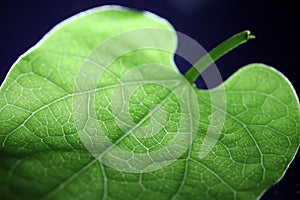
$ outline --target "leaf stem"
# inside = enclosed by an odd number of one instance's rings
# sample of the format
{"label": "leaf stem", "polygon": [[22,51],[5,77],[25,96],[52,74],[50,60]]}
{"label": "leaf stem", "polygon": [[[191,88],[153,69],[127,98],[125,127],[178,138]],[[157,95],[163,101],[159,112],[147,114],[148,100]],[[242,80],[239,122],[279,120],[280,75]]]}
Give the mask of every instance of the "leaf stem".
{"label": "leaf stem", "polygon": [[251,39],[255,38],[255,36],[250,34],[250,31],[246,30],[235,35],[226,40],[214,48],[208,53],[205,55],[198,61],[193,65],[191,69],[189,69],[187,73],[184,75],[187,80],[191,83],[193,83],[203,71],[207,68],[214,62],[227,53],[235,48]]}

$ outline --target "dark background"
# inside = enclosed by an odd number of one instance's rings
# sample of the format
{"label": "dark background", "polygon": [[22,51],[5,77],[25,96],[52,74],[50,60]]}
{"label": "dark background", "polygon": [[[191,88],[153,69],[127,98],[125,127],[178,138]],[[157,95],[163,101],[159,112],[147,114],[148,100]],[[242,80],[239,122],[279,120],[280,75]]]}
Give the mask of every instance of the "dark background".
{"label": "dark background", "polygon": [[[162,0],[154,1],[138,0],[134,1],[126,0],[110,0],[80,0],[22,1],[11,0],[0,3],[0,58],[1,84],[4,79],[10,67],[19,56],[40,40],[42,36],[58,23],[67,18],[81,11],[98,6],[110,4],[117,4],[137,9],[150,11],[160,16],[165,18],[173,24],[177,31],[184,33],[198,41],[207,50],[209,50],[220,42],[232,35],[248,28],[257,37],[222,58],[216,63],[224,79],[228,78],[231,75],[239,68],[246,64],[257,62],[261,62],[274,67],[280,71],[288,78],[298,91],[297,84],[299,84],[296,78],[296,64],[299,60],[296,44],[299,39],[299,35],[294,27],[299,26],[299,15],[297,11],[296,1],[276,1],[254,0],[250,1],[244,0]],[[283,179],[266,192],[262,199],[300,199],[300,154],[298,153]],[[183,73],[187,70],[187,67],[184,63],[180,66]]]}

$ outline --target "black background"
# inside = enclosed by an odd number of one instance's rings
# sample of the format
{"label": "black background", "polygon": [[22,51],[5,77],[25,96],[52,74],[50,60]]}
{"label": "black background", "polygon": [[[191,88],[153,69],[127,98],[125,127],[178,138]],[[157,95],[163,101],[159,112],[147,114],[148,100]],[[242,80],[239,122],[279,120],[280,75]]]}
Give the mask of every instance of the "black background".
{"label": "black background", "polygon": [[[150,11],[166,19],[171,22],[177,31],[184,33],[198,41],[206,50],[209,50],[220,42],[232,35],[248,28],[257,37],[222,58],[216,63],[224,79],[228,78],[232,74],[243,65],[256,62],[260,62],[272,66],[282,72],[299,91],[296,85],[299,84],[296,78],[296,64],[299,60],[296,43],[299,41],[299,34],[295,29],[299,24],[299,15],[297,11],[296,1],[234,0],[170,0],[148,1],[138,0],[134,1],[82,0],[75,0],[21,1],[12,0],[0,3],[0,56],[1,82],[3,81],[10,67],[19,56],[40,40],[42,36],[58,23],[67,18],[81,11],[98,6],[113,4],[122,5],[137,9]],[[266,192],[262,199],[300,199],[300,155],[298,153],[283,179]],[[180,66],[182,72],[186,72],[187,68],[184,64]]]}

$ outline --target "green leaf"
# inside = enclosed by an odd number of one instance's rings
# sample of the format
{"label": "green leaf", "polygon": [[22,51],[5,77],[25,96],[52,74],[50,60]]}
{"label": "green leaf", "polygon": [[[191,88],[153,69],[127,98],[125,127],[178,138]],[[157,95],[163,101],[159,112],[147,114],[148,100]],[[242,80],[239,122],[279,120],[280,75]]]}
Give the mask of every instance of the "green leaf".
{"label": "green leaf", "polygon": [[[173,61],[173,53],[158,48],[140,49],[125,54],[113,60],[96,85],[93,91],[85,92],[86,86],[77,84],[90,78],[80,79],[79,75],[83,65],[93,63],[89,60],[99,45],[125,31],[154,28],[168,31],[168,38],[159,38],[149,32],[142,40],[150,40],[155,48],[164,45],[170,50],[174,50],[177,44],[175,32],[169,23],[153,14],[143,13],[116,7],[106,7],[82,13],[58,25],[35,46],[23,55],[13,66],[1,87],[0,96],[0,194],[3,199],[184,199],[257,199],[270,186],[281,179],[296,154],[300,142],[299,125],[300,117],[298,99],[291,85],[285,77],[273,68],[260,64],[253,64],[246,66],[237,72],[218,88],[208,91],[203,91],[191,86],[191,91],[178,71]],[[91,145],[97,150],[103,147],[101,143],[89,144],[86,135],[97,139],[96,135],[82,134],[83,130],[94,130],[86,125],[75,120],[85,118],[84,107],[76,107],[76,102],[86,102],[88,97],[94,96],[96,122],[113,144],[124,151],[136,154],[151,153],[170,143],[177,136],[168,133],[181,131],[180,121],[185,107],[180,102],[180,98],[161,83],[174,80],[181,81],[179,87],[181,92],[187,91],[194,92],[197,103],[190,106],[199,111],[199,119],[182,128],[198,127],[191,144],[170,163],[154,170],[139,172],[131,172],[117,169],[121,161],[112,157],[98,159],[98,151],[94,152],[90,149]],[[130,79],[121,79],[142,65],[152,66],[154,62],[168,67],[159,70],[153,66],[153,72],[147,70],[139,75],[146,79],[154,78],[154,82],[144,84],[132,91],[128,105],[128,123],[138,124],[136,132],[128,136],[116,121],[116,114],[112,105],[116,85],[122,80],[128,83],[139,76],[126,76]],[[138,139],[138,134],[156,121],[166,123],[165,129],[157,134]],[[212,124],[212,116],[225,116],[222,128],[215,137],[207,137]],[[211,140],[215,145],[203,157],[199,156],[206,140]],[[112,50],[100,55],[100,62],[117,52],[121,46],[115,45]],[[213,96],[222,95],[225,90],[226,106],[212,100]],[[165,112],[151,112],[154,105],[159,105]],[[143,163],[133,162],[133,166],[143,166]],[[130,45],[130,41],[123,41],[125,47]],[[158,118],[165,115],[166,120]],[[129,124],[129,130],[135,125]],[[89,76],[93,77],[93,70]]]}

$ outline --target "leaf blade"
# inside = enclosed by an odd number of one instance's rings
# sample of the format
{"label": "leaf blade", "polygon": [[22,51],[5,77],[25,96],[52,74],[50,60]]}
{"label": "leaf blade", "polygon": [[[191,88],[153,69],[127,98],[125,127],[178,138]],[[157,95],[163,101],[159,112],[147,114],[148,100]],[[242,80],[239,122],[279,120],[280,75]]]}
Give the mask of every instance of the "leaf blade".
{"label": "leaf blade", "polygon": [[[192,146],[180,159],[163,169],[148,173],[124,173],[102,165],[85,150],[71,123],[63,126],[71,117],[73,79],[76,75],[76,69],[82,64],[82,60],[97,42],[91,40],[92,36],[87,41],[83,41],[83,50],[77,49],[75,44],[66,45],[57,43],[58,38],[67,39],[74,30],[81,29],[87,24],[88,16],[95,20],[91,11],[90,15],[81,15],[84,20],[79,27],[76,22],[70,28],[67,21],[64,26],[68,29],[58,28],[44,42],[36,49],[23,56],[13,67],[6,80],[1,86],[0,96],[1,118],[1,142],[17,127],[21,124],[28,124],[18,131],[15,138],[9,136],[10,140],[1,147],[1,161],[0,174],[1,194],[8,198],[15,199],[23,198],[28,199],[38,199],[42,197],[53,199],[78,198],[117,198],[130,199],[135,198],[146,199],[158,197],[164,199],[185,199],[189,198],[200,199],[222,198],[227,199],[254,199],[259,197],[266,188],[273,184],[281,178],[295,155],[299,146],[299,107],[297,97],[291,85],[281,74],[261,64],[253,64],[242,69],[225,82],[227,105],[225,125],[220,138],[211,152],[203,159],[199,159],[199,150],[210,121],[211,103],[209,93],[195,89],[197,93],[201,115],[199,129]],[[36,66],[44,62],[57,67],[59,64],[55,58],[59,58],[65,66],[72,66],[62,78],[56,73],[49,77],[47,69],[35,67],[31,68],[29,64],[32,60],[37,62]],[[117,12],[116,21],[123,17],[143,21],[140,26],[149,26],[148,21],[154,21],[155,26],[171,27],[164,22],[156,22],[157,18],[145,19],[144,15],[125,16],[130,11],[120,11],[124,16]],[[27,73],[34,73],[27,76],[28,81],[21,81],[22,87],[31,89],[38,88],[45,81],[47,85],[44,90],[34,93],[22,93],[18,84],[11,86],[17,78]],[[161,60],[152,53],[145,52],[145,57],[150,61]],[[87,25],[88,32],[99,32],[98,25]],[[169,55],[158,51],[164,61],[172,66],[169,60]],[[25,99],[16,101],[21,95],[32,97],[33,101],[29,102]],[[145,60],[135,60],[135,65],[145,64]],[[37,116],[27,113],[32,110],[38,111],[41,110]],[[55,53],[48,53],[48,48],[59,50]],[[130,68],[133,63],[127,62],[126,69]],[[81,40],[79,36],[75,39],[76,43]],[[15,106],[8,109],[7,104]],[[50,98],[52,103],[46,102]],[[46,141],[47,133],[50,137]],[[127,60],[132,60],[133,55]],[[118,72],[117,66],[114,73]],[[74,56],[74,52],[79,55]],[[209,92],[219,92],[215,90]],[[4,96],[9,96],[9,100]]]}

